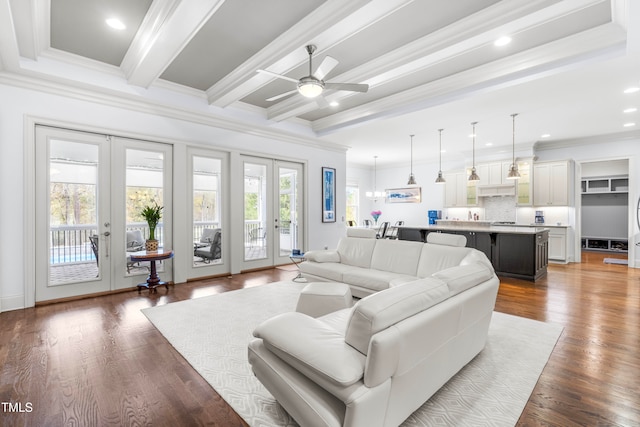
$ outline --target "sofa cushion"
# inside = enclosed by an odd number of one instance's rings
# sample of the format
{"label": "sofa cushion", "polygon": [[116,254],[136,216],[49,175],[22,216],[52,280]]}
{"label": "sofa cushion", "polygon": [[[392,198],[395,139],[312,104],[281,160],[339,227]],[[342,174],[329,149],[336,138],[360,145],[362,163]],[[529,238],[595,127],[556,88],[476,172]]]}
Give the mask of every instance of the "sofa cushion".
{"label": "sofa cushion", "polygon": [[375,239],[377,234],[375,229],[369,228],[348,228],[347,231],[347,236],[349,237],[364,238],[368,238]]}
{"label": "sofa cushion", "polygon": [[401,281],[408,282],[415,281],[418,277],[414,275],[408,275],[379,270],[371,268],[360,268],[352,267],[352,268],[343,272],[342,281],[347,284],[369,289],[372,291],[380,291],[389,288],[392,281]]}
{"label": "sofa cushion", "polygon": [[416,276],[417,267],[423,244],[419,242],[396,240],[379,239],[376,244],[372,256],[371,263],[371,267],[380,270],[409,275]]}
{"label": "sofa cushion", "polygon": [[344,237],[339,242],[337,250],[340,256],[340,262],[343,264],[365,268],[369,268],[371,264],[371,257],[377,240],[373,239],[353,237]]}
{"label": "sofa cushion", "polygon": [[423,245],[417,269],[417,277],[429,277],[434,273],[445,269],[459,265],[468,253],[475,250],[471,248],[456,247],[437,244],[427,243]]}
{"label": "sofa cushion", "polygon": [[432,277],[439,279],[446,283],[450,292],[450,296],[455,295],[492,278],[493,276],[493,271],[481,262],[476,262],[476,263],[454,267],[434,273]]}
{"label": "sofa cushion", "polygon": [[316,250],[314,251],[309,251],[304,254],[304,258],[307,260],[321,263],[323,262],[327,262],[340,263],[340,257],[337,251],[333,250]]}
{"label": "sofa cushion", "polygon": [[343,276],[344,272],[354,269],[355,267],[339,263],[327,262],[322,263],[306,261],[298,265],[300,270],[303,274],[307,274],[326,279],[329,281],[343,282]]}
{"label": "sofa cushion", "polygon": [[254,330],[253,335],[264,340],[265,346],[283,360],[307,376],[319,376],[337,385],[346,387],[355,383],[363,377],[365,364],[365,358],[351,347],[345,343],[343,335],[325,323],[317,320],[301,313],[290,312],[278,315],[263,322]]}
{"label": "sofa cushion", "polygon": [[444,300],[449,297],[449,287],[439,279],[431,278],[424,278],[403,285],[390,288],[363,298],[354,306],[345,337],[345,341],[363,354],[367,356],[369,343],[373,335]]}

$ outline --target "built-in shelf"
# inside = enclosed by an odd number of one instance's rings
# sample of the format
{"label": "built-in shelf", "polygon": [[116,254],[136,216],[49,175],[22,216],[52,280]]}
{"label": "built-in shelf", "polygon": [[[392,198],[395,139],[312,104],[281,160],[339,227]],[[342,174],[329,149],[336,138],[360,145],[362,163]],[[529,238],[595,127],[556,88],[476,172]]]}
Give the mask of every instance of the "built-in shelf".
{"label": "built-in shelf", "polygon": [[599,251],[614,252],[628,252],[628,239],[612,238],[598,238],[582,237],[582,249],[587,250]]}
{"label": "built-in shelf", "polygon": [[582,178],[581,187],[582,194],[622,193],[627,193],[629,188],[629,183],[628,176],[618,176],[614,177]]}

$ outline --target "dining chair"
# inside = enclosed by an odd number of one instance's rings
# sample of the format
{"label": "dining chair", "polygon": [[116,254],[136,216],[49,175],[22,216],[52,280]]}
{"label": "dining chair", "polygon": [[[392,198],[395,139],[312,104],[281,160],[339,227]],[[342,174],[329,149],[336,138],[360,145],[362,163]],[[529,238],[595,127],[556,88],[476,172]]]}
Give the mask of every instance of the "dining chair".
{"label": "dining chair", "polygon": [[363,226],[367,227],[371,227],[372,224],[371,220],[368,219],[364,219],[363,222]]}
{"label": "dining chair", "polygon": [[356,226],[356,222],[352,220],[348,220],[347,222],[347,226],[349,227],[353,227]]}
{"label": "dining chair", "polygon": [[386,237],[386,234],[390,224],[390,222],[386,221],[384,223],[383,221],[378,232],[376,235],[376,238],[381,239]]}

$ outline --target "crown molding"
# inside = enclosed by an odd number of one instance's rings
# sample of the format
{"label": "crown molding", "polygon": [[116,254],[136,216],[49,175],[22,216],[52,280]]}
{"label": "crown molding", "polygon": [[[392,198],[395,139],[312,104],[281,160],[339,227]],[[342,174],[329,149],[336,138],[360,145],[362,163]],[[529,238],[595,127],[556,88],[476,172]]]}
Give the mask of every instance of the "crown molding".
{"label": "crown molding", "polygon": [[[275,129],[253,122],[245,122],[236,118],[216,116],[213,111],[200,111],[186,107],[177,107],[158,100],[145,99],[138,95],[126,93],[94,86],[86,83],[70,82],[62,78],[25,71],[19,74],[0,71],[0,84],[31,90],[102,105],[209,126],[234,132],[296,144],[338,152],[347,152],[347,146],[314,138],[300,136],[280,129]],[[209,105],[198,103],[206,108],[211,109]]]}
{"label": "crown molding", "polygon": [[616,142],[635,141],[640,140],[640,130],[632,130],[634,131],[621,132],[576,138],[554,140],[536,141],[534,144],[534,152],[552,150],[564,148],[570,148],[587,145],[612,143]]}

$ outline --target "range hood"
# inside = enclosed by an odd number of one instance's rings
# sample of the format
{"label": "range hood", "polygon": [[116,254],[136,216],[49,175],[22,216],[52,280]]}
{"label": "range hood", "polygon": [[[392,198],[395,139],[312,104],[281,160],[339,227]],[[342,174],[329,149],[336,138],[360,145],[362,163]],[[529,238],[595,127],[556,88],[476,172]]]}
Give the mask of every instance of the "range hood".
{"label": "range hood", "polygon": [[516,195],[515,190],[516,186],[513,184],[496,184],[494,185],[478,185],[476,191],[478,197],[514,196]]}

